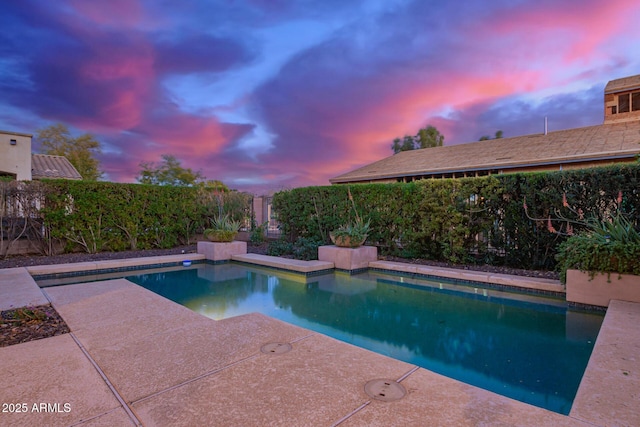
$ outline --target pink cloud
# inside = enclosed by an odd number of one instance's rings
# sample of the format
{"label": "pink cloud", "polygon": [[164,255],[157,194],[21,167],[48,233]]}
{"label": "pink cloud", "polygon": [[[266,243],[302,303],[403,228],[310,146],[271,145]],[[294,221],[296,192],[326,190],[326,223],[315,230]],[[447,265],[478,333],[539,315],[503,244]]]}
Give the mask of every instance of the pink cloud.
{"label": "pink cloud", "polygon": [[[614,37],[620,37],[620,26],[629,15],[638,15],[638,3],[633,0],[614,0],[606,2],[592,0],[579,2],[579,7],[574,2],[524,3],[521,7],[499,11],[491,26],[482,25],[486,37],[493,38],[498,35],[513,40],[514,35],[524,54],[553,55],[560,53],[563,60],[567,63],[579,62],[584,63],[587,58],[605,55],[603,43]],[[537,51],[541,44],[546,47],[544,51]]]}
{"label": "pink cloud", "polygon": [[[213,117],[196,116],[173,111],[161,111],[144,116],[140,125],[130,130],[126,135],[114,133],[108,142],[110,146],[117,149],[120,153],[107,153],[102,156],[101,163],[103,168],[113,180],[129,182],[134,181],[141,162],[159,162],[163,154],[175,155],[182,163],[183,167],[203,172],[206,177],[212,179],[221,179],[220,171],[226,166],[220,161],[224,149],[251,131],[252,125],[224,123]],[[230,166],[231,171],[237,166]]]}
{"label": "pink cloud", "polygon": [[111,128],[129,129],[139,124],[142,119],[144,109],[153,89],[155,74],[153,70],[153,59],[149,53],[144,54],[146,49],[141,46],[134,52],[125,53],[117,52],[102,53],[99,58],[92,58],[80,66],[79,75],[82,85],[103,91],[102,96],[98,102],[96,121]]}
{"label": "pink cloud", "polygon": [[167,154],[177,150],[195,158],[218,153],[227,145],[243,136],[253,128],[249,125],[244,125],[221,123],[214,117],[201,117],[174,112],[170,115],[155,117],[136,129],[144,134],[155,143],[161,145]]}

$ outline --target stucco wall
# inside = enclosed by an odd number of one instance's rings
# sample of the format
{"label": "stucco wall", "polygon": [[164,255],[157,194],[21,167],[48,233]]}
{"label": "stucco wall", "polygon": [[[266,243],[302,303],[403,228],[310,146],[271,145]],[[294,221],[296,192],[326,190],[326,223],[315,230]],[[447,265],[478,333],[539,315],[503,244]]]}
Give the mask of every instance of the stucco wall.
{"label": "stucco wall", "polygon": [[28,134],[15,133],[4,131],[0,131],[0,173],[14,175],[17,180],[32,180],[31,165],[31,146],[32,136]]}
{"label": "stucco wall", "polygon": [[566,289],[566,300],[569,302],[575,302],[588,305],[607,307],[611,300],[619,300],[640,303],[640,276],[625,274],[620,275],[616,273],[606,274],[597,274],[591,279],[588,273],[575,270],[567,270]]}

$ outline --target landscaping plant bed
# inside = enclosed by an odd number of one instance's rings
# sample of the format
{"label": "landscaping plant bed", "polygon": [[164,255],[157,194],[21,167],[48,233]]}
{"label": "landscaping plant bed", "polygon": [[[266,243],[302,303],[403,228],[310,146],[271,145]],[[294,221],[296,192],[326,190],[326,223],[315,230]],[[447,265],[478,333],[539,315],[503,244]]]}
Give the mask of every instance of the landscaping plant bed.
{"label": "landscaping plant bed", "polygon": [[436,267],[476,271],[489,273],[541,278],[555,280],[559,280],[559,273],[554,271],[536,270],[529,270],[503,266],[496,266],[480,264],[454,264],[442,261],[437,261],[421,259],[410,259],[392,256],[378,256],[379,260],[408,263],[413,264],[426,265]]}
{"label": "landscaping plant bed", "polygon": [[[190,253],[196,253],[196,244],[168,249],[159,249],[113,252],[102,252],[91,254],[80,252],[50,256],[32,255],[14,256],[4,259],[0,259],[0,268],[25,267],[29,266],[84,262],[119,259],[123,259]],[[380,255],[378,259],[383,260],[458,269],[479,271],[491,273],[544,278],[559,280],[559,273],[554,271],[528,270],[509,267],[477,264],[457,264],[421,259],[412,259]],[[267,255],[268,243],[258,244],[248,243],[246,252]],[[288,255],[282,257],[291,258],[292,256]]]}
{"label": "landscaping plant bed", "polygon": [[185,253],[196,253],[196,245],[189,245],[168,249],[158,249],[127,251],[90,253],[82,252],[75,252],[49,256],[41,255],[27,255],[11,256],[5,259],[0,259],[0,268],[26,267],[30,266],[60,264],[86,262],[110,260],[135,258],[155,256],[171,255]]}
{"label": "landscaping plant bed", "polygon": [[5,310],[0,313],[0,347],[4,347],[44,338],[52,337],[70,332],[69,327],[50,304],[32,307],[27,307]]}

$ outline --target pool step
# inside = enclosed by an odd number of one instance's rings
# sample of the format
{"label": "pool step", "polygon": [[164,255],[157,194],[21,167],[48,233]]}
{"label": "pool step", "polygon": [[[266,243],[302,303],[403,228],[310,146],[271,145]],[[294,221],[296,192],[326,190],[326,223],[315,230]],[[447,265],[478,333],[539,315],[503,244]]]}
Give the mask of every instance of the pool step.
{"label": "pool step", "polygon": [[242,255],[233,255],[231,259],[235,261],[243,262],[276,268],[299,272],[302,273],[309,273],[334,269],[334,263],[322,261],[307,261],[270,256],[255,254],[244,254]]}

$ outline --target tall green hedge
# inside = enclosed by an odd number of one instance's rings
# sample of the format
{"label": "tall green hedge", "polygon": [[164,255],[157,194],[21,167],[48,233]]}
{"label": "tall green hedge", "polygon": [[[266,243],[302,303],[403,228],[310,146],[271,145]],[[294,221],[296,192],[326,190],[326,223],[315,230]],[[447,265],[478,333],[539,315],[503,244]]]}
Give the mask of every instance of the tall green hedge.
{"label": "tall green hedge", "polygon": [[[45,254],[52,254],[61,242],[65,251],[83,250],[90,253],[109,251],[167,248],[190,243],[193,235],[207,227],[211,218],[221,213],[228,214],[235,220],[250,223],[251,196],[247,194],[234,192],[220,192],[208,187],[185,187],[60,180],[48,180],[40,182],[21,183],[14,192],[21,194],[30,194],[37,190],[37,194],[29,198],[28,204],[37,208],[28,212],[28,220],[35,223],[30,227],[39,231],[31,234]],[[5,218],[7,209],[0,209],[0,219]]]}
{"label": "tall green hedge", "polygon": [[197,190],[193,188],[100,182],[70,181],[48,181],[43,211],[44,224],[50,238],[66,241],[68,251],[78,244],[84,251],[92,253],[107,250],[166,248],[173,247],[180,243],[186,244],[197,228],[202,228],[205,218],[202,205],[197,203]]}
{"label": "tall green hedge", "polygon": [[61,180],[49,180],[26,182],[0,181],[0,256],[7,256],[11,245],[21,239],[29,239],[43,254],[50,255],[58,251],[62,243],[64,251],[82,250],[91,253],[109,251],[168,248],[181,244],[189,244],[194,235],[210,225],[211,219],[221,214],[247,225],[251,223],[251,195],[245,193],[224,191],[204,185],[193,187],[186,187]]}
{"label": "tall green hedge", "polygon": [[[633,164],[568,171],[496,175],[478,178],[423,180],[410,183],[344,185],[300,188],[276,193],[273,199],[273,206],[284,234],[292,241],[299,237],[316,239],[329,243],[328,233],[354,218],[353,209],[348,197],[348,191],[352,194],[358,213],[366,219],[370,219],[372,231],[367,242],[377,245],[382,253],[410,257],[424,257],[437,260],[490,263],[534,269],[554,269],[556,262],[555,257],[558,247],[567,237],[562,233],[567,222],[562,219],[581,221],[580,216],[603,218],[616,206],[616,199],[621,191],[623,198],[622,209],[629,213],[640,213],[640,164]],[[548,218],[560,233],[553,233],[548,230]],[[563,206],[563,194],[568,205]]]}

